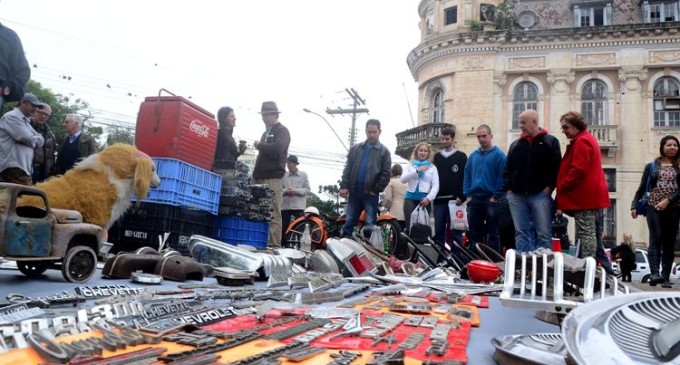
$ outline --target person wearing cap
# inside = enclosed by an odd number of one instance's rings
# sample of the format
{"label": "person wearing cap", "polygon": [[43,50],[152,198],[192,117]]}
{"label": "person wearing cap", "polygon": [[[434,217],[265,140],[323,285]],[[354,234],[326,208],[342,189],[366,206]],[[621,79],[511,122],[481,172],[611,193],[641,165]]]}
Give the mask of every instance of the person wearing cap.
{"label": "person wearing cap", "polygon": [[4,102],[9,102],[20,101],[24,94],[29,78],[30,80],[31,71],[23,49],[21,41],[17,34],[11,29],[0,23],[0,109],[2,109]]}
{"label": "person wearing cap", "polygon": [[31,125],[35,131],[39,133],[44,139],[44,145],[34,148],[33,168],[32,179],[34,184],[43,181],[54,174],[55,162],[56,138],[49,126],[48,121],[52,113],[51,107],[47,104],[43,104],[42,110],[37,108],[31,119]]}
{"label": "person wearing cap", "polygon": [[255,184],[267,184],[274,192],[272,220],[269,227],[268,247],[281,247],[282,218],[281,215],[281,207],[283,195],[283,177],[285,173],[285,167],[291,138],[288,129],[279,122],[279,111],[275,102],[271,101],[264,101],[262,105],[260,114],[265,125],[266,129],[259,141],[254,141],[253,145],[258,151],[255,166],[253,172],[253,179]]}
{"label": "person wearing cap", "polygon": [[65,118],[64,123],[67,134],[62,141],[56,163],[57,174],[64,174],[78,162],[88,156],[98,152],[96,141],[92,136],[82,130],[82,125],[83,121],[81,116],[77,114],[67,114]]}
{"label": "person wearing cap", "polygon": [[311,190],[307,174],[298,169],[299,162],[297,156],[293,155],[289,155],[286,164],[288,171],[283,178],[283,193],[281,209],[282,223],[282,242],[285,242],[285,233],[287,228],[291,221],[303,214],[306,207],[306,203],[307,197],[311,194]]}
{"label": "person wearing cap", "polygon": [[31,127],[28,117],[34,113],[36,109],[42,109],[43,105],[36,96],[30,93],[26,93],[21,100],[19,105],[15,108],[8,112],[0,118],[0,181],[25,185],[32,185],[32,179],[34,148],[43,146],[44,138]]}

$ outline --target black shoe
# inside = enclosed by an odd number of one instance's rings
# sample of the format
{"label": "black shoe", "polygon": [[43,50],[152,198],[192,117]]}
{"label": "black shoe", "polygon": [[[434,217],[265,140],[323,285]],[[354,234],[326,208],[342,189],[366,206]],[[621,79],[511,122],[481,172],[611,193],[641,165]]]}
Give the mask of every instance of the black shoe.
{"label": "black shoe", "polygon": [[664,278],[658,274],[652,274],[652,275],[649,281],[650,286],[655,286],[664,282]]}
{"label": "black shoe", "polygon": [[665,280],[661,285],[662,288],[672,288],[672,284],[668,281],[670,280]]}

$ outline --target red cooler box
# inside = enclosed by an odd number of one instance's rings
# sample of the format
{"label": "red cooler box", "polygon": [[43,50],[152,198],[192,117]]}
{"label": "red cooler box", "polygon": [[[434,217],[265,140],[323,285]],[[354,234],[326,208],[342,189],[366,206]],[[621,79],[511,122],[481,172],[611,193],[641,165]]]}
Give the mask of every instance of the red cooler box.
{"label": "red cooler box", "polygon": [[211,113],[182,97],[176,96],[160,96],[160,91],[158,97],[146,97],[140,108],[136,125],[135,143],[138,149],[153,157],[160,157],[175,158],[207,170],[211,170],[217,141],[217,122]]}

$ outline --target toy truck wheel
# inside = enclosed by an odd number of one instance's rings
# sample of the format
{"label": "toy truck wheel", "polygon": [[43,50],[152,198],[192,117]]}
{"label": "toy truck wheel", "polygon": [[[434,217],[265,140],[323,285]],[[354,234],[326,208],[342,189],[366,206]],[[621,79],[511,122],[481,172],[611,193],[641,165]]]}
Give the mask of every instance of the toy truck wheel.
{"label": "toy truck wheel", "polygon": [[28,277],[35,277],[39,276],[46,271],[49,267],[49,263],[42,261],[18,261],[17,266],[20,272]]}
{"label": "toy truck wheel", "polygon": [[97,255],[92,248],[85,246],[75,246],[68,250],[62,264],[62,273],[65,279],[70,282],[80,283],[88,281],[93,275],[96,269],[97,259]]}

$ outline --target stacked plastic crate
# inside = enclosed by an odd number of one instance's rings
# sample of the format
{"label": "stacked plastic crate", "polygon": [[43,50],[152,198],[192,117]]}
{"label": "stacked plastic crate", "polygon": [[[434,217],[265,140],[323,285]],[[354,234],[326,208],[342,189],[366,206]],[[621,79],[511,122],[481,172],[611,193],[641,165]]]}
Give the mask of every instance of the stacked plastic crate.
{"label": "stacked plastic crate", "polygon": [[159,237],[169,232],[166,245],[188,256],[187,242],[192,234],[211,236],[214,216],[217,215],[222,178],[210,171],[213,161],[217,135],[217,123],[212,114],[184,98],[175,96],[161,96],[157,97],[147,97],[140,107],[136,128],[135,143],[138,149],[150,155],[155,162],[158,175],[161,179],[161,185],[155,189],[151,189],[147,198],[136,203],[109,231],[109,241],[115,244],[111,252],[124,251],[131,251],[143,246],[159,247]]}
{"label": "stacked plastic crate", "polygon": [[260,249],[267,248],[269,222],[271,221],[271,208],[273,196],[273,192],[267,185],[256,185],[250,184],[249,167],[238,161],[233,176],[223,176],[221,195],[219,201],[219,215],[215,218],[213,230],[213,238],[225,242],[236,245],[248,245]]}

